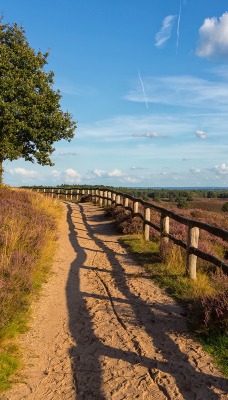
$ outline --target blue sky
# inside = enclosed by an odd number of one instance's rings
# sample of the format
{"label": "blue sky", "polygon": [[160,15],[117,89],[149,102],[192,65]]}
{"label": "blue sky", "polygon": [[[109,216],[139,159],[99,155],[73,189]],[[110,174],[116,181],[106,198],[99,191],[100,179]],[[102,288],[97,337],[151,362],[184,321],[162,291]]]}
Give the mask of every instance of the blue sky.
{"label": "blue sky", "polygon": [[43,0],[0,0],[0,11],[4,16],[4,22],[16,22],[24,26],[29,43],[35,50],[50,51],[48,69],[55,72],[55,88],[60,90],[62,95],[61,104],[64,111],[68,110],[77,122],[74,140],[69,143],[63,141],[56,143],[52,159],[55,163],[55,167],[44,167],[21,160],[5,163],[4,182],[13,186],[36,184],[49,185],[69,183],[122,186],[171,187],[214,186],[228,187],[228,2],[223,0]]}

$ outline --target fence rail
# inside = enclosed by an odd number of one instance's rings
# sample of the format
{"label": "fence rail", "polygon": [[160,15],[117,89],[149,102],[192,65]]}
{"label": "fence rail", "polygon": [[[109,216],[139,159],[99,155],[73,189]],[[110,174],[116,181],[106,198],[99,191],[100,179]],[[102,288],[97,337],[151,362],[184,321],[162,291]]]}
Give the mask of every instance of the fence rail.
{"label": "fence rail", "polygon": [[[62,198],[79,201],[85,195],[90,195],[94,203],[98,204],[102,207],[113,205],[117,207],[120,206],[130,211],[133,217],[139,217],[143,222],[144,237],[146,241],[150,240],[150,227],[154,229],[160,233],[160,240],[167,244],[169,240],[186,250],[186,271],[188,276],[192,279],[196,280],[197,264],[197,257],[211,263],[222,270],[224,273],[228,274],[228,264],[219,258],[203,251],[198,248],[200,231],[203,230],[214,236],[218,237],[228,243],[228,231],[196,220],[186,218],[174,212],[167,209],[147,202],[143,200],[121,192],[116,191],[112,189],[95,187],[91,188],[71,188],[35,187],[30,189],[42,192],[53,197]],[[175,221],[188,227],[187,240],[186,242],[177,238],[169,232],[170,219]],[[158,212],[160,215],[160,226],[151,221],[151,210]],[[139,205],[141,206],[139,211]]]}

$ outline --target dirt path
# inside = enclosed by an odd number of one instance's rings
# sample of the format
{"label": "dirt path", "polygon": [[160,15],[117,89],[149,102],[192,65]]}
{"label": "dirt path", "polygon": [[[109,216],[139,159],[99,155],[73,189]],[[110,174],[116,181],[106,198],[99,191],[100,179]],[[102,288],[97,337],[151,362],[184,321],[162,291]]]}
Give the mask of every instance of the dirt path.
{"label": "dirt path", "polygon": [[179,305],[153,284],[145,272],[137,265],[120,245],[110,222],[104,219],[102,210],[90,204],[81,205],[65,204],[66,218],[62,226],[53,276],[45,286],[41,297],[34,306],[31,328],[22,338],[22,343],[26,366],[18,382],[11,391],[0,397],[3,400],[69,400],[120,400],[125,399],[160,400],[207,400],[228,399],[228,382],[224,378],[198,344],[194,343],[188,335],[183,311]]}

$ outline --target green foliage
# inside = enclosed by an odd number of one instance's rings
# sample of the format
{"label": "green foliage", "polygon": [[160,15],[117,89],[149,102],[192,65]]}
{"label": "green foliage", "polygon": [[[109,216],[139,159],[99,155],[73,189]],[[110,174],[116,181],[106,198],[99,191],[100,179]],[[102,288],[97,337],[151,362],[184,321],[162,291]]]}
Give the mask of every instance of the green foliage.
{"label": "green foliage", "polygon": [[181,209],[188,209],[189,205],[188,207],[188,202],[183,198],[178,198],[177,203],[177,207]]}
{"label": "green foliage", "polygon": [[47,72],[43,69],[47,63],[48,53],[35,52],[30,46],[25,35],[24,29],[16,24],[3,24],[1,19],[0,21],[0,91],[1,95],[0,100],[0,177],[2,174],[2,164],[6,159],[13,160],[20,157],[32,162],[36,159],[39,164],[44,165],[53,165],[49,156],[54,152],[53,143],[62,139],[70,141],[73,137],[76,125],[68,112],[63,112],[60,107],[60,101],[61,97],[60,92],[53,90],[54,76],[53,72]]}

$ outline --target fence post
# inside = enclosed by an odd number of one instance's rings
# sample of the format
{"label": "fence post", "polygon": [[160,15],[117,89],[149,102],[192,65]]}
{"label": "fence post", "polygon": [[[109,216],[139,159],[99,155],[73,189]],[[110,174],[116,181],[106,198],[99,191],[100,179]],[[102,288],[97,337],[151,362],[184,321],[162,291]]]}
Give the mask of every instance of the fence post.
{"label": "fence post", "polygon": [[163,214],[161,214],[160,225],[160,227],[161,241],[166,244],[169,242],[169,238],[164,235],[169,234],[169,217]]}
{"label": "fence post", "polygon": [[120,200],[120,195],[118,194],[116,195],[116,199],[115,203],[116,205],[120,205],[121,199]]}
{"label": "fence post", "polygon": [[124,208],[127,208],[129,205],[129,198],[128,197],[124,197]]}
{"label": "fence post", "polygon": [[54,189],[52,189],[51,191],[52,195],[52,199],[54,196]]}
{"label": "fence post", "polygon": [[105,191],[103,192],[104,198],[103,202],[104,206],[107,206],[108,202],[107,197],[107,193],[109,192]]}
{"label": "fence post", "polygon": [[67,201],[68,194],[68,190],[65,190],[65,197]]}
{"label": "fence post", "polygon": [[138,205],[139,205],[138,201],[134,201],[133,208],[133,212],[134,214],[138,213]]}
{"label": "fence post", "polygon": [[73,190],[71,188],[70,194],[71,192],[70,197],[72,201],[73,198]]}
{"label": "fence post", "polygon": [[149,233],[150,227],[147,223],[147,221],[150,222],[151,215],[151,211],[149,207],[145,207],[144,210],[144,237],[146,241],[149,241]]}
{"label": "fence post", "polygon": [[112,195],[112,204],[115,205],[116,201],[116,193],[113,192]]}
{"label": "fence post", "polygon": [[76,189],[76,201],[80,200],[79,199],[79,189]]}
{"label": "fence post", "polygon": [[100,195],[99,204],[101,208],[103,205],[103,192],[101,189],[99,192]]}
{"label": "fence post", "polygon": [[60,189],[58,189],[58,195],[57,196],[59,200],[60,194]]}
{"label": "fence post", "polygon": [[190,251],[190,247],[193,247],[198,248],[199,234],[199,228],[190,225],[188,231],[187,253],[187,259],[186,272],[189,277],[194,280],[196,280],[196,272],[197,256],[188,252]]}
{"label": "fence post", "polygon": [[111,206],[112,204],[112,194],[109,190],[108,192],[108,206]]}

